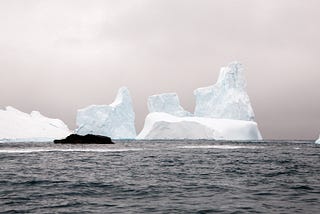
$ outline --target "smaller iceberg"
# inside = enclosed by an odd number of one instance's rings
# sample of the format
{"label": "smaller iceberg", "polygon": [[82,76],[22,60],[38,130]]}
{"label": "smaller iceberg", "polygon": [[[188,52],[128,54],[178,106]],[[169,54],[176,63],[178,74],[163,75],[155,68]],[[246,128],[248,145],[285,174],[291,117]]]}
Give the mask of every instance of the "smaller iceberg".
{"label": "smaller iceberg", "polygon": [[133,110],[132,102],[129,90],[125,87],[119,88],[119,90],[115,100],[112,104],[108,105],[92,105],[83,109],[78,110],[76,121],[77,127],[78,127],[75,132],[80,135],[85,135],[89,134],[107,136],[113,139],[134,139],[136,136],[136,134],[134,122],[135,118],[135,114]]}
{"label": "smaller iceberg", "polygon": [[315,141],[316,144],[320,144],[320,137],[319,135],[319,139]]}
{"label": "smaller iceberg", "polygon": [[157,112],[162,112],[170,114],[176,116],[181,117],[188,116],[192,116],[192,114],[191,113],[186,111],[180,106],[180,102],[177,94],[175,93],[165,93],[163,94],[153,95],[148,98],[148,108],[150,113]]}
{"label": "smaller iceberg", "polygon": [[33,111],[29,114],[20,111],[14,108],[9,106],[4,110],[0,110],[0,142],[41,142],[52,141],[56,139],[66,138],[65,137],[71,134],[71,132],[65,123],[58,119],[54,119],[48,118],[42,115],[37,111]]}

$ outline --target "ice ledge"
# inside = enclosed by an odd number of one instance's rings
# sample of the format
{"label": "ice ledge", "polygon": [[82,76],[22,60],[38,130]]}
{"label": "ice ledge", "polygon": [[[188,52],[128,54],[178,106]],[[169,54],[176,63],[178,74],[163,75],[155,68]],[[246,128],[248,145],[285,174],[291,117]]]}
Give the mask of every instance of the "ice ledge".
{"label": "ice ledge", "polygon": [[258,128],[257,123],[250,121],[237,120],[223,119],[207,118],[199,117],[179,117],[171,115],[166,113],[161,113],[156,112],[148,114],[146,118],[144,128],[137,137],[137,139],[203,139],[226,140],[262,140],[262,137]]}

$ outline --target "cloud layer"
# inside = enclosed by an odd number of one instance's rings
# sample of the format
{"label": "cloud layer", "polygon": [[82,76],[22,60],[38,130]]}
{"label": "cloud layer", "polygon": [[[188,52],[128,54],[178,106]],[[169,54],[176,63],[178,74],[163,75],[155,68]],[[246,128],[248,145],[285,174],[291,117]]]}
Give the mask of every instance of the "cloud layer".
{"label": "cloud layer", "polygon": [[146,99],[149,95],[165,92],[177,92],[184,107],[193,112],[194,102],[193,89],[213,84],[217,79],[220,67],[234,60],[240,61],[245,65],[248,84],[248,91],[264,138],[314,139],[320,131],[320,92],[319,88],[320,70],[320,31],[319,27],[320,14],[318,10],[320,3],[316,0],[303,1],[299,0],[235,0],[213,1],[163,0],[159,1],[139,0],[90,1],[86,0],[51,1],[39,0],[2,0],[0,6],[0,107],[11,105],[25,111],[37,109],[49,116],[61,118],[74,128],[76,109],[92,104],[107,104],[112,102],[118,88],[124,85],[129,87],[134,100],[138,131],[142,127],[144,118],[147,113]]}

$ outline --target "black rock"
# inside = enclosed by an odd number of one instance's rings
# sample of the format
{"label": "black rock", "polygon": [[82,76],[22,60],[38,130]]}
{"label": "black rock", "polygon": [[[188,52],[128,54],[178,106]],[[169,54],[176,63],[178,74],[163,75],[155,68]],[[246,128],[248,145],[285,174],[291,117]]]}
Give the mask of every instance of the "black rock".
{"label": "black rock", "polygon": [[54,140],[54,143],[59,144],[114,144],[111,139],[111,138],[104,136],[90,134],[84,135],[85,136],[74,134],[72,134],[70,135],[64,139],[58,140]]}

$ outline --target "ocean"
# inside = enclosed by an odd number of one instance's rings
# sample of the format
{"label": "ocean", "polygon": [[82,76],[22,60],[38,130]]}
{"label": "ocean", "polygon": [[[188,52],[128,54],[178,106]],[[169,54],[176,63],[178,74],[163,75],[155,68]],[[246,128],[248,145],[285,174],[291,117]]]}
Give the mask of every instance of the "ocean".
{"label": "ocean", "polygon": [[116,145],[56,145],[52,143],[0,143],[0,213],[153,213],[291,213],[320,213],[320,146],[308,141],[231,142],[223,141],[177,141],[116,141]]}

